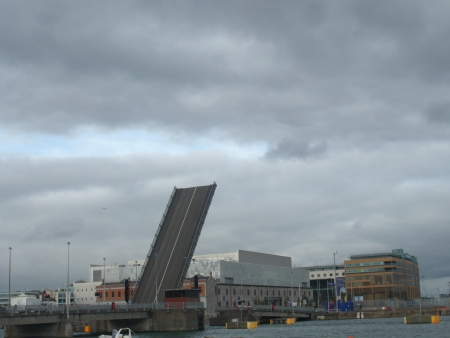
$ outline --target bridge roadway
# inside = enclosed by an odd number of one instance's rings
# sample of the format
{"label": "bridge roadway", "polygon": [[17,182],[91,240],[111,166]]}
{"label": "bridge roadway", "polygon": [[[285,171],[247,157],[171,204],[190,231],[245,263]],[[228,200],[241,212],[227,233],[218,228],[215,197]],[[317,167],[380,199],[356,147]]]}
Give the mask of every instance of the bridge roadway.
{"label": "bridge roadway", "polygon": [[170,198],[144,264],[132,301],[134,303],[148,303],[162,301],[164,297],[164,290],[177,289],[181,288],[196,246],[216,188],[216,183],[211,185],[188,188],[175,188]]}
{"label": "bridge roadway", "polygon": [[135,332],[144,331],[189,330],[197,330],[205,328],[199,326],[201,320],[203,326],[204,304],[200,303],[192,303],[163,303],[141,304],[126,304],[116,305],[114,310],[111,305],[70,305],[69,310],[69,318],[67,318],[66,306],[28,306],[17,311],[17,307],[13,308],[11,312],[0,312],[0,325],[5,327],[5,338],[12,337],[73,337],[73,326],[84,328],[85,325],[90,327],[92,333],[109,333],[114,329],[122,327],[131,327]]}

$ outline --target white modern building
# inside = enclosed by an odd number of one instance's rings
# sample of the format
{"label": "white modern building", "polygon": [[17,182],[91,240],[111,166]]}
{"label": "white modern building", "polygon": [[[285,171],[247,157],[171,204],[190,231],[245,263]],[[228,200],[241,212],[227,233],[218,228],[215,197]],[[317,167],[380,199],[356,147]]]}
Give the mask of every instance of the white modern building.
{"label": "white modern building", "polygon": [[102,284],[101,282],[75,282],[73,286],[74,294],[74,300],[75,304],[93,304],[97,302],[97,298],[95,295],[96,290],[96,286],[98,286]]}
{"label": "white modern building", "polygon": [[292,268],[292,261],[290,257],[241,250],[236,251],[238,252],[231,253],[193,256],[186,278],[192,277],[196,275],[211,276],[216,279],[218,284],[234,284],[283,286],[288,287],[309,286],[309,275],[307,270],[296,268]]}
{"label": "white modern building", "polygon": [[104,279],[108,283],[116,283],[128,278],[132,281],[136,281],[138,279],[145,261],[143,260],[135,260],[133,261],[129,261],[125,264],[104,265],[92,264],[90,265],[89,274],[89,282],[93,283],[95,282],[99,282],[101,283]]}
{"label": "white modern building", "polygon": [[309,287],[309,275],[307,270],[292,267],[291,257],[241,250],[229,253],[193,256],[186,278],[190,278],[196,275],[213,277],[216,281],[213,310],[208,308],[208,312],[214,311],[219,308],[235,308],[239,306],[252,306],[252,304],[270,304],[283,305],[294,304],[300,307],[300,301],[312,299],[312,291]]}

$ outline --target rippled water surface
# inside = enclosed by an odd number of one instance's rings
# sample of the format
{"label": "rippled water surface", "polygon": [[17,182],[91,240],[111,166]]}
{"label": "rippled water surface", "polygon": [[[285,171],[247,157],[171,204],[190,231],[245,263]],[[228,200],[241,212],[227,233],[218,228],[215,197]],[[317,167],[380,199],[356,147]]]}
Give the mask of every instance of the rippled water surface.
{"label": "rippled water surface", "polygon": [[[346,338],[350,337],[357,338],[402,337],[450,337],[450,317],[441,317],[441,323],[437,324],[419,324],[405,325],[402,318],[377,319],[316,321],[298,322],[293,325],[260,325],[257,329],[247,330],[228,330],[223,327],[207,327],[205,331],[166,333],[139,333],[139,338],[221,338],[256,337],[260,338],[318,337]],[[98,336],[89,336],[81,335],[76,337],[90,338]],[[3,338],[3,330],[0,330],[0,337]]]}

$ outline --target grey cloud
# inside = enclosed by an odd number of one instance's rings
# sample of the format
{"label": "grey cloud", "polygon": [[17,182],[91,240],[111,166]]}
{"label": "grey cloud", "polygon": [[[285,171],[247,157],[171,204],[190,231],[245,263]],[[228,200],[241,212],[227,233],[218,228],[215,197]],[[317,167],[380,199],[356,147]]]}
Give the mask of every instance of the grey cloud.
{"label": "grey cloud", "polygon": [[280,141],[277,145],[272,147],[266,152],[265,157],[268,159],[303,159],[317,157],[323,155],[326,151],[327,146],[325,142],[304,142],[297,140],[283,139],[285,140]]}
{"label": "grey cloud", "polygon": [[[449,43],[449,5],[445,2],[401,1],[342,1],[338,3],[314,0],[288,3],[270,2],[111,1],[37,2],[2,1],[0,5],[0,120],[3,152],[0,156],[0,212],[3,247],[14,246],[16,263],[23,272],[47,259],[57,271],[64,270],[66,241],[73,241],[74,275],[85,278],[86,264],[100,262],[106,255],[109,262],[145,257],[173,186],[219,183],[196,253],[229,252],[239,248],[292,256],[296,265],[330,264],[330,254],[325,248],[342,251],[342,260],[350,254],[385,251],[400,247],[419,257],[422,272],[428,276],[444,276],[448,229],[448,125]],[[65,150],[64,141],[82,137],[87,130],[100,138],[109,133],[142,133],[150,137],[159,132],[176,145],[193,145],[186,155],[138,154],[77,157]],[[63,141],[54,148],[64,153],[62,157],[42,156],[36,136]],[[259,150],[240,157],[222,151],[230,144],[245,151],[256,145]],[[57,272],[42,277],[33,287],[56,285]],[[11,143],[28,138],[27,156],[13,153],[22,147]],[[111,248],[127,247],[126,257]]]}
{"label": "grey cloud", "polygon": [[450,121],[450,102],[442,102],[442,103],[430,105],[432,106],[428,108],[425,113],[425,117],[431,122],[440,123],[449,123]]}

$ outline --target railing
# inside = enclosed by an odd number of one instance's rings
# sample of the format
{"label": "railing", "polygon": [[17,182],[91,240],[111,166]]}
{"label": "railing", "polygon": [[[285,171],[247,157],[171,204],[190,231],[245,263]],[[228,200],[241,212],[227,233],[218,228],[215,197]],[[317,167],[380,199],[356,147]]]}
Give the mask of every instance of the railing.
{"label": "railing", "polygon": [[[201,302],[165,302],[161,303],[139,304],[124,304],[120,303],[83,305],[69,305],[69,314],[78,313],[105,312],[117,312],[140,311],[168,310],[183,309],[192,309],[203,310],[205,305]],[[15,315],[26,315],[31,314],[35,315],[46,314],[62,314],[66,313],[67,307],[66,305],[52,305],[48,306],[40,305],[18,306],[16,305],[9,308],[2,308],[0,311],[0,317]]]}

